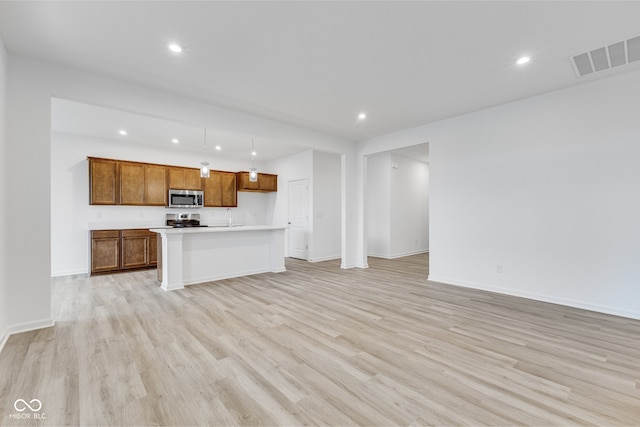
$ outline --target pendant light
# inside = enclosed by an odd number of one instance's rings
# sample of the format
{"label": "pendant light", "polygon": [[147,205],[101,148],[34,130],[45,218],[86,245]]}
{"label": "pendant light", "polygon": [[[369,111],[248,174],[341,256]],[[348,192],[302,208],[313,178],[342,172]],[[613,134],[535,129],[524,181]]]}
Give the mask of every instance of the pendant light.
{"label": "pendant light", "polygon": [[206,145],[206,127],[204,130],[204,161],[200,163],[202,165],[200,169],[200,174],[201,178],[209,178],[210,174],[209,167],[208,168],[209,162],[206,161],[207,148]]}
{"label": "pendant light", "polygon": [[254,159],[257,153],[256,153],[254,145],[254,140],[252,137],[252,149],[251,153],[252,157],[252,166],[249,170],[249,181],[252,182],[257,182],[258,180],[258,174],[257,169],[255,166]]}

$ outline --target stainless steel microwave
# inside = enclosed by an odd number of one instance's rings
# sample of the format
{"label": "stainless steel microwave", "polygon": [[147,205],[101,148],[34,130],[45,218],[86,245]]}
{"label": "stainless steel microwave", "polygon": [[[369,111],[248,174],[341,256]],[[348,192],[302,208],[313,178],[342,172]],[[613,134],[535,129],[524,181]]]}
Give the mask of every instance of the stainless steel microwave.
{"label": "stainless steel microwave", "polygon": [[199,208],[203,207],[204,203],[204,192],[199,190],[191,190],[169,189],[168,192],[168,207],[173,208]]}

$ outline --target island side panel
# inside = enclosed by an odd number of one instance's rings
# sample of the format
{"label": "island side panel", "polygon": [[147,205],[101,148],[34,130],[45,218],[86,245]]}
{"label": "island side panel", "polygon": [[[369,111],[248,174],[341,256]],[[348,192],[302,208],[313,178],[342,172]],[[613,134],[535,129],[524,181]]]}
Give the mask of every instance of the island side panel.
{"label": "island side panel", "polygon": [[161,233],[162,239],[162,277],[161,288],[166,291],[180,289],[184,288],[183,259],[183,234],[179,233]]}
{"label": "island side panel", "polygon": [[271,272],[277,273],[286,271],[285,265],[284,246],[284,229],[277,230],[272,230],[270,237],[270,264]]}
{"label": "island side panel", "polygon": [[193,233],[184,235],[183,246],[183,273],[183,280],[185,285],[212,281],[268,272],[272,271],[271,265],[272,239],[273,230],[253,230],[251,231],[235,231],[216,233]]}

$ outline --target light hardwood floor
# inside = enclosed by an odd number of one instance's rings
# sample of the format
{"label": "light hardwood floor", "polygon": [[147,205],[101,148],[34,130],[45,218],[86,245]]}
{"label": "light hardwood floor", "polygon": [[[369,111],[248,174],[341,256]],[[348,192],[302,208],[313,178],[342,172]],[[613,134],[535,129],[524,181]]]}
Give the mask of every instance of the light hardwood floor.
{"label": "light hardwood floor", "polygon": [[[640,425],[640,322],[622,318],[501,295],[427,282],[428,255],[420,255],[391,261],[371,258],[369,269],[340,270],[338,262],[310,263],[287,259],[287,271],[190,286],[180,291],[164,292],[154,283],[155,271],[53,281],[55,327],[12,336],[0,356],[0,425],[287,425]],[[10,418],[15,400],[39,398],[46,420],[17,420]]]}

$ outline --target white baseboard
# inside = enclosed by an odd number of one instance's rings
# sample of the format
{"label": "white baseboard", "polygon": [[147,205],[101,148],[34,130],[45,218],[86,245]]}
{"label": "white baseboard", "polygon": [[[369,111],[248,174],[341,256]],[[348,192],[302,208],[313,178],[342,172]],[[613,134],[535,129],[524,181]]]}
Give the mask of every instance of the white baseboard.
{"label": "white baseboard", "polygon": [[423,250],[419,250],[406,252],[395,254],[386,254],[368,253],[368,256],[375,257],[375,258],[392,259],[415,255],[426,253],[430,252],[429,251],[428,249],[421,249]]}
{"label": "white baseboard", "polygon": [[491,286],[485,284],[458,280],[444,277],[429,275],[427,280],[444,284],[487,291],[506,295],[523,298],[581,309],[633,319],[640,320],[640,312],[637,312],[616,307],[607,306],[573,299],[563,298],[549,295],[523,291],[519,291],[511,289]]}
{"label": "white baseboard", "polygon": [[5,331],[4,330],[1,336],[0,334],[0,352],[1,352],[8,339],[10,335],[8,332],[8,328],[6,328]]}
{"label": "white baseboard", "polygon": [[360,268],[364,269],[369,267],[367,263],[363,263],[365,264],[341,264],[340,268],[343,269]]}
{"label": "white baseboard", "polygon": [[54,326],[55,322],[52,318],[32,322],[27,322],[15,325],[11,325],[5,329],[5,331],[0,339],[0,351],[1,351],[11,335],[30,331]]}
{"label": "white baseboard", "polygon": [[335,255],[337,256],[332,256],[322,257],[318,258],[308,259],[308,262],[312,262],[313,263],[327,261],[339,259],[341,259],[341,255]]}
{"label": "white baseboard", "polygon": [[62,271],[52,272],[51,275],[52,278],[56,277],[73,276],[88,276],[90,272],[86,269],[82,269],[80,270],[76,270]]}

